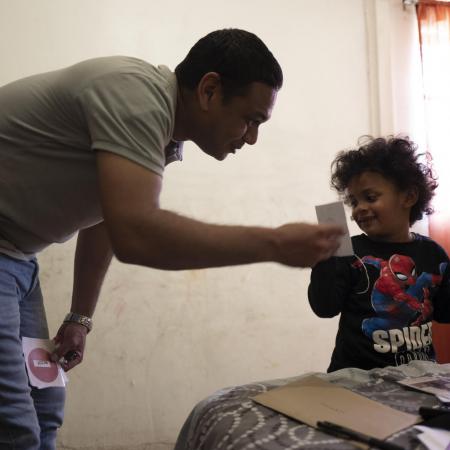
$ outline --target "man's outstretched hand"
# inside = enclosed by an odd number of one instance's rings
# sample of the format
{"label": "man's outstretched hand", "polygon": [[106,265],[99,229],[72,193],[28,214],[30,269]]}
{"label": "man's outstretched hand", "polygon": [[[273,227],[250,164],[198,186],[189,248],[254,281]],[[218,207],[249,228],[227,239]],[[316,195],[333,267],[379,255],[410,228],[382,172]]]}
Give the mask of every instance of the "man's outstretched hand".
{"label": "man's outstretched hand", "polygon": [[276,229],[277,237],[278,256],[275,261],[286,265],[298,267],[312,267],[318,262],[330,258],[338,249],[344,230],[339,225],[325,224],[315,225],[303,223],[291,223],[280,226]]}

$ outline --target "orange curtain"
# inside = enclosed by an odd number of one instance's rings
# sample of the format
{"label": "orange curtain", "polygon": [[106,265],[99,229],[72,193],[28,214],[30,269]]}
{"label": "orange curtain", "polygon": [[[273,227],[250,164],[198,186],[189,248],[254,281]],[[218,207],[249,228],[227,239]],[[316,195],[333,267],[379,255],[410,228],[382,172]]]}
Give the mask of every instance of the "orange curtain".
{"label": "orange curtain", "polygon": [[[433,164],[438,177],[439,185],[434,202],[435,213],[430,217],[429,226],[430,236],[444,247],[450,256],[450,3],[441,1],[420,1],[417,7],[422,58],[425,110],[427,140],[428,148],[433,158]],[[443,363],[450,363],[450,325],[433,323],[433,340],[435,344],[438,362]]]}

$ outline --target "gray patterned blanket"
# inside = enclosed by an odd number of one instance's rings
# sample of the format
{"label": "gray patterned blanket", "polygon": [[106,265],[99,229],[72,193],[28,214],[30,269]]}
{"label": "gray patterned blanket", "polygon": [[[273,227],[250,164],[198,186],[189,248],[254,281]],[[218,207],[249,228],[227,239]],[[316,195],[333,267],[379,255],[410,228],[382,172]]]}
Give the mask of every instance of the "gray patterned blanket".
{"label": "gray patterned blanket", "polygon": [[[182,428],[178,437],[174,450],[292,450],[296,449],[311,450],[348,450],[356,448],[352,443],[328,435],[258,404],[250,399],[255,395],[302,378],[298,377],[261,382],[223,389],[206,398],[195,406]],[[395,382],[406,377],[415,377],[442,374],[450,374],[450,364],[440,365],[425,361],[414,361],[407,365],[365,371],[358,369],[344,369],[328,374],[313,373],[328,381],[350,389],[354,392],[402,411],[417,414],[420,406],[435,406],[440,402],[432,395],[409,389]],[[426,450],[416,437],[418,432],[411,427],[394,435],[388,440],[408,450]]]}

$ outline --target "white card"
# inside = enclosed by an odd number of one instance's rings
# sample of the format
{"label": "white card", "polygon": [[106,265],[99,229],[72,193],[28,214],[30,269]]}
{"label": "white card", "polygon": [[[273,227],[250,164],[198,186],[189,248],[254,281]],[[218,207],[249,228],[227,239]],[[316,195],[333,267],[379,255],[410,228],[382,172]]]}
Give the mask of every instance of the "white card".
{"label": "white card", "polygon": [[450,446],[450,432],[442,429],[433,428],[421,425],[413,427],[422,432],[417,437],[425,446],[428,450],[447,450]]}
{"label": "white card", "polygon": [[354,254],[350,237],[343,203],[341,202],[334,202],[332,203],[324,204],[315,206],[317,218],[320,224],[336,224],[341,226],[345,230],[345,234],[342,237],[341,244],[334,256],[350,256]]}
{"label": "white card", "polygon": [[33,386],[38,388],[57,387],[64,387],[66,379],[64,371],[60,365],[52,361],[50,357],[55,346],[52,340],[44,339],[22,337],[22,344],[25,361],[30,383]]}

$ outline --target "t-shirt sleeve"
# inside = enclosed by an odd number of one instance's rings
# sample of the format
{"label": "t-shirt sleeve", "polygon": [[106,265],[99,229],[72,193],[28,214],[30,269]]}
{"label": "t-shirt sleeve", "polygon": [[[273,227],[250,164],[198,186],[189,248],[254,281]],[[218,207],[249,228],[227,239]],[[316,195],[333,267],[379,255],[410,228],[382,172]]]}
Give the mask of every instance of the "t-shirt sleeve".
{"label": "t-shirt sleeve", "polygon": [[99,78],[85,87],[79,97],[80,102],[90,135],[92,149],[109,151],[124,157],[143,166],[162,176],[165,165],[165,156],[164,149],[170,139],[172,121],[169,104],[168,94],[163,85],[136,74],[113,73]]}
{"label": "t-shirt sleeve", "polygon": [[445,263],[441,263],[441,265],[445,265],[445,269],[442,275],[442,281],[440,285],[437,293],[433,300],[434,311],[433,318],[436,321],[440,323],[450,323],[450,265],[447,258],[447,260]]}
{"label": "t-shirt sleeve", "polygon": [[325,261],[321,261],[313,267],[311,272],[310,283],[308,287],[308,299],[311,307],[315,314],[320,317],[327,318],[333,317],[342,312],[345,302],[350,295],[353,284],[350,263],[350,258],[342,257],[333,257]]}

